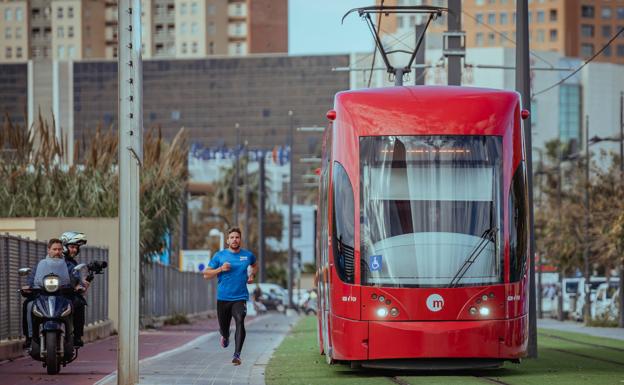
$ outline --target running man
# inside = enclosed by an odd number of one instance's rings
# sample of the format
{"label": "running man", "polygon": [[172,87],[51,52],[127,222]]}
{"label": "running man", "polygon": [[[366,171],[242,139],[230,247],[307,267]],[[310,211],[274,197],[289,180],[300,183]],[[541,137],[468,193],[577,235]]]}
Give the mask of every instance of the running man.
{"label": "running man", "polygon": [[[230,325],[233,316],[236,324],[235,339],[235,351],[232,358],[233,365],[241,365],[240,356],[246,334],[244,324],[246,313],[246,301],[250,299],[246,284],[253,282],[257,271],[256,257],[248,250],[241,248],[241,229],[234,227],[227,231],[227,242],[228,248],[217,252],[212,258],[203,273],[204,279],[211,279],[218,276],[217,295],[217,312],[221,335],[220,344],[224,349],[229,345]],[[249,266],[253,267],[250,275],[246,274]]]}

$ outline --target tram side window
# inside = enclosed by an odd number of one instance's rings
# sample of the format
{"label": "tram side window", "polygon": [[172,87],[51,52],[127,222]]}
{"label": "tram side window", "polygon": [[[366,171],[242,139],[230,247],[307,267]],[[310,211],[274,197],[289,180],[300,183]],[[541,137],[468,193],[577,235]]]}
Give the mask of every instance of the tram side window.
{"label": "tram side window", "polygon": [[524,161],[522,162],[514,174],[510,190],[510,227],[510,282],[517,282],[522,278],[526,270],[527,259],[528,233],[528,195],[526,185],[526,173]]}
{"label": "tram side window", "polygon": [[340,163],[334,162],[333,172],[332,176],[333,198],[332,214],[333,228],[332,240],[334,260],[337,271],[341,280],[347,283],[354,283],[354,203],[352,186],[346,171]]}

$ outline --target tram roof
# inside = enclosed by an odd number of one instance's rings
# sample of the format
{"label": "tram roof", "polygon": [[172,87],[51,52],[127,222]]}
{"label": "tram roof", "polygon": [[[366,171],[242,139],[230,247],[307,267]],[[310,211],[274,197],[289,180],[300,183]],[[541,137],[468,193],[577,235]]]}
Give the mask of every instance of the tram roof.
{"label": "tram roof", "polygon": [[360,135],[381,134],[388,129],[393,130],[398,127],[409,127],[410,132],[423,134],[436,132],[440,134],[486,134],[501,135],[506,129],[514,118],[514,113],[520,100],[520,95],[515,91],[470,87],[446,86],[402,86],[346,91],[336,94],[335,107],[338,122],[357,127]]}

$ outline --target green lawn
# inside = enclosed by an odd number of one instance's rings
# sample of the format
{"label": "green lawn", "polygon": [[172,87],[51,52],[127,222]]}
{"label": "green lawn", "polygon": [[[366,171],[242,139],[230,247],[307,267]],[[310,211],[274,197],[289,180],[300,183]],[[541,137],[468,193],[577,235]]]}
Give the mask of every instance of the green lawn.
{"label": "green lawn", "polygon": [[[402,383],[435,385],[442,384],[476,384],[495,383],[483,377],[509,384],[570,385],[592,384],[601,385],[624,385],[624,345],[622,341],[543,329],[539,329],[539,358],[535,360],[524,360],[520,365],[507,363],[502,369],[454,372],[443,372],[395,373],[365,370],[353,370],[345,365],[327,365],[324,356],[319,355],[316,338],[316,317],[303,317],[272,356],[266,371],[266,385],[301,384],[337,385],[344,384],[397,384],[388,378],[396,374]],[[588,346],[580,343],[596,344],[601,346]]]}

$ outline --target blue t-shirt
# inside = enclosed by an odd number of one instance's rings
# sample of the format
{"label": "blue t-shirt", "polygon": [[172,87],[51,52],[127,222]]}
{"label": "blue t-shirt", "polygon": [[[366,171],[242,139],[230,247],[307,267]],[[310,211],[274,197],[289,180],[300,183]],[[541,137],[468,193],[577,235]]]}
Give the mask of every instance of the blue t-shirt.
{"label": "blue t-shirt", "polygon": [[247,267],[256,263],[256,257],[248,250],[241,248],[238,253],[234,253],[227,249],[221,250],[214,255],[208,264],[210,268],[217,269],[226,262],[230,262],[230,270],[218,273],[217,300],[228,301],[249,300],[249,294],[247,288],[247,282],[248,278],[247,271]]}

